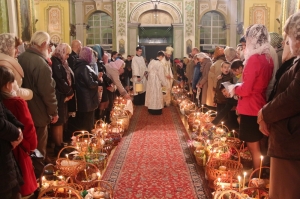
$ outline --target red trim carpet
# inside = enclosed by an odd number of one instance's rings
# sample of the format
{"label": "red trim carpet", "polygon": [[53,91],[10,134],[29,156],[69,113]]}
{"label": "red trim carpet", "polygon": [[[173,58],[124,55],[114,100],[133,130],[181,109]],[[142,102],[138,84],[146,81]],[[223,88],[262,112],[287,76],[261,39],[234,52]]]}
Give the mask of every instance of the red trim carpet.
{"label": "red trim carpet", "polygon": [[115,199],[206,199],[202,185],[202,181],[194,159],[187,145],[185,128],[182,123],[177,110],[175,107],[163,108],[163,114],[159,116],[155,115],[150,115],[147,111],[147,107],[136,107],[127,133],[119,144],[102,179],[112,182],[114,186]]}

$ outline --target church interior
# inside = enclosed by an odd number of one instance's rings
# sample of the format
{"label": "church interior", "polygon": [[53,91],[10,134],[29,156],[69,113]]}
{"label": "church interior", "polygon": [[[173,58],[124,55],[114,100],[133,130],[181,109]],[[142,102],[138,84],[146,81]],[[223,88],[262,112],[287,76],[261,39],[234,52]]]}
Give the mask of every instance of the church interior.
{"label": "church interior", "polygon": [[[275,67],[276,63],[279,70],[289,63],[285,71],[281,70],[283,78],[289,75],[290,82],[294,77],[299,89],[298,76],[290,71],[298,67],[299,52],[292,50],[291,28],[285,25],[300,8],[300,0],[83,0],[0,0],[0,69],[7,59],[3,55],[2,46],[6,45],[1,36],[7,33],[14,34],[16,45],[19,40],[26,46],[35,45],[32,40],[37,32],[45,32],[49,35],[53,56],[57,56],[55,47],[70,49],[67,57],[71,57],[71,52],[78,54],[74,61],[82,58],[81,52],[75,52],[75,44],[80,44],[82,51],[91,49],[97,66],[95,92],[96,98],[80,91],[75,91],[81,80],[76,67],[82,65],[74,63],[75,70],[68,60],[60,57],[61,66],[69,65],[64,73],[67,84],[73,81],[74,94],[66,94],[62,104],[70,103],[72,98],[83,100],[81,107],[88,107],[96,100],[98,106],[91,111],[82,111],[76,121],[70,111],[66,113],[68,117],[60,127],[61,146],[57,147],[57,132],[53,121],[57,115],[60,122],[59,82],[52,86],[57,106],[56,115],[48,114],[49,120],[45,128],[47,141],[40,147],[38,142],[35,148],[43,147],[46,151],[40,158],[25,151],[32,165],[30,173],[35,172],[34,185],[25,184],[29,181],[24,175],[23,184],[17,185],[19,196],[10,195],[0,182],[0,198],[11,199],[59,199],[63,198],[82,199],[216,199],[284,199],[300,198],[300,193],[283,173],[288,172],[287,176],[299,175],[295,165],[300,166],[300,154],[292,156],[287,151],[282,158],[276,158],[275,150],[270,152],[270,142],[273,143],[271,126],[283,121],[290,126],[300,115],[300,108],[297,101],[291,101],[294,105],[294,112],[290,111],[291,116],[283,113],[284,118],[267,116],[279,95],[279,90],[290,92],[288,88],[282,89]],[[264,99],[258,110],[254,101],[247,101],[248,108],[240,108],[243,116],[238,116],[237,111],[240,102],[249,96],[255,96],[255,90],[243,95],[243,89],[238,90],[247,80],[251,62],[243,45],[248,45],[248,39],[252,26],[269,34],[267,44],[277,53],[289,44],[293,55],[285,59],[282,54],[275,63],[272,54],[268,51],[273,60],[264,65],[266,70],[268,64],[273,63],[268,72],[263,73],[263,78],[276,79],[271,101]],[[40,93],[44,88],[49,94],[47,78],[35,76],[36,71],[28,72],[25,66],[29,55],[27,49],[12,61],[22,67],[23,88],[32,89],[33,95],[29,100],[25,99],[32,117],[37,136],[29,138],[40,140],[36,118],[44,116],[32,112],[32,107],[41,105],[36,101],[36,96],[45,101],[51,97]],[[243,140],[241,132],[256,129],[261,135],[258,141]],[[56,59],[48,57],[45,62],[50,65],[49,80],[54,80]],[[34,82],[32,87],[28,86],[28,77],[41,80],[42,85],[37,92]],[[73,124],[83,122],[92,124],[92,128],[72,128]],[[230,102],[226,98],[232,99],[236,96],[235,105],[231,105],[222,119],[220,115]],[[289,188],[276,196],[283,183],[276,183],[282,178]],[[300,140],[299,135],[287,138],[288,142]],[[156,85],[151,78],[159,79],[159,85],[153,90],[148,90]],[[287,129],[299,133],[300,125]],[[119,72],[116,78],[109,67],[115,68]],[[0,166],[0,178],[3,178],[5,167]],[[152,112],[150,107],[155,100],[159,101]],[[273,35],[281,41],[273,46]],[[6,106],[8,101],[5,95],[0,101]],[[226,51],[234,50],[231,61]],[[296,95],[290,94],[283,97],[300,99]],[[250,112],[251,118],[242,113],[246,109]],[[0,129],[0,145],[3,145],[2,130]],[[300,151],[299,145],[287,150]],[[105,92],[107,96],[107,104],[102,104]],[[90,66],[89,71],[94,70],[92,62],[85,64]],[[111,79],[108,84],[104,78],[103,73]],[[104,71],[100,71],[99,62],[103,63]],[[237,72],[241,66],[246,75]],[[261,121],[266,122],[266,131],[262,127]],[[205,75],[215,80],[203,80]],[[45,105],[45,111],[51,109],[50,105]],[[144,98],[141,105],[137,96]],[[258,61],[253,64],[260,65],[264,61]],[[19,120],[14,111],[7,107],[12,113]],[[271,130],[269,139],[265,132]],[[215,81],[210,88],[209,81]],[[233,69],[234,64],[238,64],[237,69]],[[155,69],[159,64],[163,69]],[[109,90],[112,84],[115,91]],[[267,93],[266,85],[262,92]],[[236,92],[230,97],[233,88]],[[210,93],[214,94],[208,102]],[[76,111],[81,109],[77,103]],[[28,139],[24,133],[22,139]],[[31,185],[33,191],[27,191]],[[300,27],[297,20],[295,26]],[[218,57],[220,52],[224,58]],[[162,80],[159,73],[164,74]]]}

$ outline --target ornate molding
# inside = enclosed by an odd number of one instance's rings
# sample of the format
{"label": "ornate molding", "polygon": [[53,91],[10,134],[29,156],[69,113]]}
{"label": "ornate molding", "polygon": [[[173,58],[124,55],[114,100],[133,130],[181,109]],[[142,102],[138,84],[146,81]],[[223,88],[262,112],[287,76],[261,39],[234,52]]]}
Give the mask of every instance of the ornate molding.
{"label": "ornate molding", "polygon": [[212,0],[210,2],[211,4],[211,8],[212,10],[216,10],[217,8],[218,0]]}
{"label": "ornate molding", "polygon": [[270,7],[267,6],[267,4],[253,4],[253,7],[250,7],[250,13],[249,24],[260,24],[265,25],[269,30],[270,28]]}
{"label": "ornate molding", "polygon": [[182,2],[180,1],[173,1],[175,2],[170,2],[173,3],[182,13],[183,8],[182,10]]}
{"label": "ornate molding", "polygon": [[129,13],[131,13],[131,12],[134,8],[134,7],[140,3],[137,2],[130,2],[129,5]]}
{"label": "ornate molding", "polygon": [[186,36],[189,36],[193,35],[194,31],[194,21],[195,15],[194,17],[195,9],[194,11],[195,4],[194,6],[194,1],[185,1],[185,21],[186,19],[185,26],[185,30]]}
{"label": "ornate molding", "polygon": [[218,7],[218,9],[227,15],[227,4],[219,4]]}
{"label": "ornate molding", "polygon": [[209,4],[207,3],[202,3],[202,5],[201,3],[199,7],[200,11],[201,16],[205,11],[209,9]]}
{"label": "ornate molding", "polygon": [[121,36],[125,36],[126,34],[126,1],[120,2],[122,1],[118,1],[116,4],[117,18],[118,25],[117,26],[117,34]]}
{"label": "ornate molding", "polygon": [[93,5],[85,5],[85,14],[87,14],[91,11],[95,9],[95,6]]}
{"label": "ornate molding", "polygon": [[[183,18],[182,15],[181,11],[173,4],[168,2],[160,1],[157,5],[157,9],[160,10],[168,11],[168,13],[172,16],[173,20],[173,23],[182,23]],[[154,9],[154,6],[151,1],[146,1],[148,2],[141,3],[134,7],[131,13],[130,12],[129,22],[132,23],[137,23],[139,22],[139,18],[144,12],[149,11]]]}
{"label": "ornate molding", "polygon": [[110,13],[112,13],[112,5],[111,4],[107,4],[103,6],[104,10],[106,10]]}

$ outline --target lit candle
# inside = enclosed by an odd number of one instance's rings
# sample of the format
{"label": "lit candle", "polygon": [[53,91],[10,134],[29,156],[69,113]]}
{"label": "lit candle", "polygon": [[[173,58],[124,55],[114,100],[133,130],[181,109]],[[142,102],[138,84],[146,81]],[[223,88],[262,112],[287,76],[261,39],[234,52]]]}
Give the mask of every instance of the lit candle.
{"label": "lit candle", "polygon": [[244,178],[243,176],[243,188],[245,188],[245,178],[247,173],[245,171],[243,174]]}
{"label": "lit candle", "polygon": [[[101,178],[101,176],[100,172],[97,172],[98,180],[102,179]],[[98,182],[98,187],[100,187],[100,182]]]}
{"label": "lit candle", "polygon": [[42,184],[44,187],[45,180],[46,180],[44,175],[42,178]]}
{"label": "lit candle", "polygon": [[84,170],[86,178],[86,181],[88,181],[88,178],[87,173],[85,168]]}
{"label": "lit candle", "polygon": [[68,160],[68,165],[70,165],[69,162],[68,154],[66,154],[67,162]]}
{"label": "lit candle", "polygon": [[222,120],[221,124],[222,126],[222,130],[223,128],[223,126],[224,122]]}
{"label": "lit candle", "polygon": [[70,189],[68,193],[69,193],[69,198],[71,198],[71,193],[72,193]]}
{"label": "lit candle", "polygon": [[201,111],[203,114],[203,107],[204,105],[202,103],[201,107]]}
{"label": "lit candle", "polygon": [[261,172],[262,166],[263,156],[260,156],[261,162],[260,160],[260,165],[259,176],[259,180],[261,176]]}
{"label": "lit candle", "polygon": [[240,180],[241,182],[241,176],[238,176],[239,188],[239,193],[241,190],[241,185]]}
{"label": "lit candle", "polygon": [[222,179],[218,178],[218,182],[217,185],[220,185],[220,180]]}
{"label": "lit candle", "polygon": [[224,189],[225,188],[223,184],[221,185],[222,189],[223,191]]}

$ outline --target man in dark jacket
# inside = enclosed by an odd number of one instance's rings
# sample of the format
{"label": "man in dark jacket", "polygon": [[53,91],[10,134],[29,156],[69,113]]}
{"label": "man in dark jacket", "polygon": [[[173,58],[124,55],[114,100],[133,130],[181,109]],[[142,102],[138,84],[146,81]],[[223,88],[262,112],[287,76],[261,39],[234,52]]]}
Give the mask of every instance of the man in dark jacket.
{"label": "man in dark jacket", "polygon": [[32,100],[28,101],[28,106],[33,119],[36,130],[38,141],[38,145],[37,149],[42,153],[45,158],[46,154],[46,149],[48,134],[47,126],[50,122],[52,123],[56,123],[58,119],[57,102],[55,91],[55,82],[52,77],[52,73],[50,68],[47,62],[48,52],[48,47],[50,43],[50,37],[48,33],[41,31],[36,31],[32,37],[31,42],[31,47],[19,56],[18,60],[23,69],[24,73],[24,77],[22,87],[30,89],[33,91],[33,96]]}
{"label": "man in dark jacket", "polygon": [[74,67],[76,60],[80,57],[78,56],[80,51],[82,47],[81,41],[79,40],[73,40],[71,46],[72,50],[71,54],[70,54],[68,59],[67,59],[69,66],[73,71]]}

